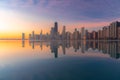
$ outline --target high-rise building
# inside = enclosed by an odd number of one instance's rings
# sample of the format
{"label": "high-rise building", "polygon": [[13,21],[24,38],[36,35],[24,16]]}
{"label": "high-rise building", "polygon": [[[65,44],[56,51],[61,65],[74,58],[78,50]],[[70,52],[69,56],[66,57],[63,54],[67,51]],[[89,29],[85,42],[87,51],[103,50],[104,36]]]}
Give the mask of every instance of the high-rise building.
{"label": "high-rise building", "polygon": [[58,24],[59,23],[55,22],[54,27],[52,27],[50,32],[51,40],[55,40],[59,39],[59,35],[58,28]]}
{"label": "high-rise building", "polygon": [[107,26],[106,35],[106,39],[108,40],[110,35],[108,34],[110,33],[109,30],[109,26]]}
{"label": "high-rise building", "polygon": [[101,33],[105,35],[102,36],[105,41],[107,38],[107,27],[105,25],[103,28],[103,33]]}
{"label": "high-rise building", "polygon": [[52,26],[50,33],[50,37],[52,41],[54,38],[54,28]]}
{"label": "high-rise building", "polygon": [[97,40],[98,38],[98,32],[94,31],[93,30],[92,35],[93,40]]}
{"label": "high-rise building", "polygon": [[58,24],[59,23],[55,22],[54,27],[54,32],[57,33],[58,33]]}
{"label": "high-rise building", "polygon": [[66,40],[71,40],[71,39],[70,36],[71,38],[71,33],[70,32],[66,32]]}
{"label": "high-rise building", "polygon": [[117,30],[118,34],[118,38],[120,41],[120,28],[119,26]]}
{"label": "high-rise building", "polygon": [[35,38],[34,31],[32,31],[32,35],[31,36],[33,41]]}
{"label": "high-rise building", "polygon": [[25,40],[25,33],[22,33],[22,40]]}
{"label": "high-rise building", "polygon": [[40,35],[39,34],[35,34],[34,36],[34,40],[39,41],[40,39]]}
{"label": "high-rise building", "polygon": [[79,40],[80,34],[79,36],[79,32],[75,27],[75,31],[73,33],[73,39],[75,40]]}
{"label": "high-rise building", "polygon": [[83,40],[87,39],[86,38],[85,28],[83,26],[81,29],[81,39]]}
{"label": "high-rise building", "polygon": [[62,39],[65,40],[66,38],[66,28],[67,27],[63,26],[62,35]]}
{"label": "high-rise building", "polygon": [[110,39],[117,39],[118,37],[118,27],[120,27],[120,22],[116,21],[117,22],[112,22],[109,27],[110,32],[109,30],[110,34]]}
{"label": "high-rise building", "polygon": [[29,40],[33,39],[32,38],[30,33],[29,36]]}
{"label": "high-rise building", "polygon": [[87,40],[89,39],[89,34],[88,30],[85,30],[86,41]]}
{"label": "high-rise building", "polygon": [[98,40],[101,40],[102,38],[102,34],[103,36],[102,31],[103,30],[99,30],[98,33]]}
{"label": "high-rise building", "polygon": [[41,29],[40,36],[40,40],[42,40],[42,35],[43,37],[42,32],[42,31]]}

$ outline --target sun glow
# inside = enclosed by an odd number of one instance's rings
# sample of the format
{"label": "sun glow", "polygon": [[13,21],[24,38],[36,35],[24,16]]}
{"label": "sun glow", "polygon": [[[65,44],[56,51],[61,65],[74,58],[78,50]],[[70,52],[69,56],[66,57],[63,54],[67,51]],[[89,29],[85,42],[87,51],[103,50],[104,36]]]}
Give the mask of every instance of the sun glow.
{"label": "sun glow", "polygon": [[1,9],[0,12],[0,38],[21,38],[21,36],[20,36],[22,32],[26,32],[24,31],[29,30],[29,28],[27,29],[26,25],[27,26],[31,27],[30,26],[30,24],[28,26],[28,23],[26,23],[24,19],[20,16],[23,16],[21,15],[16,12],[16,13],[12,11],[6,10]]}
{"label": "sun glow", "polygon": [[[33,29],[36,33],[40,33],[41,30],[43,30],[43,33],[47,33],[49,30],[49,28],[48,27],[52,25],[47,24],[43,21],[39,21],[39,19],[37,22],[33,21],[31,16],[28,15],[27,17],[24,13],[20,13],[16,11],[8,10],[0,9],[0,38],[19,38],[17,37],[21,38],[22,37],[17,35],[21,35],[22,32],[27,33],[27,34],[33,31]],[[44,25],[40,25],[42,24],[44,23]]]}

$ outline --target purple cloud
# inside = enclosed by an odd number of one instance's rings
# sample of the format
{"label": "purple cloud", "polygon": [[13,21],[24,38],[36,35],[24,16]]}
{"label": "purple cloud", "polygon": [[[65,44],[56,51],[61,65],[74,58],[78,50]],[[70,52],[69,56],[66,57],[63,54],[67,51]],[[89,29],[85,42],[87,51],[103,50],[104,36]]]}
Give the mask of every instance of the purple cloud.
{"label": "purple cloud", "polygon": [[3,7],[7,7],[13,9],[14,9],[22,11],[26,11],[27,14],[31,13],[35,13],[35,16],[37,13],[38,17],[40,15],[38,14],[43,15],[49,18],[53,19],[57,19],[69,21],[107,21],[116,19],[120,17],[119,14],[120,16],[120,7],[119,9],[120,0],[1,0],[0,3],[0,8],[1,6]]}

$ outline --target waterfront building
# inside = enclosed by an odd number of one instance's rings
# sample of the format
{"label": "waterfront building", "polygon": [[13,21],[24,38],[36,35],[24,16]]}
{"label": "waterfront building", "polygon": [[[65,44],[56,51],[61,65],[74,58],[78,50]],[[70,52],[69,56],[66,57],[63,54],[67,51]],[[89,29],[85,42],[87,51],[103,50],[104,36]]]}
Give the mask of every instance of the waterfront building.
{"label": "waterfront building", "polygon": [[87,40],[92,40],[92,33],[88,32],[88,35]]}
{"label": "waterfront building", "polygon": [[73,39],[75,40],[79,40],[80,35],[79,37],[79,32],[75,27],[75,31],[73,33]]}
{"label": "waterfront building", "polygon": [[120,26],[120,22],[116,21],[117,22],[112,22],[109,27],[110,31],[109,30],[110,34],[110,39],[115,40],[118,38],[118,32],[119,34],[118,29]]}
{"label": "waterfront building", "polygon": [[58,35],[59,37],[58,33],[59,35],[58,28],[58,23],[56,21],[54,24],[54,27],[51,28],[50,34],[51,36],[51,40],[58,40],[59,39]]}
{"label": "waterfront building", "polygon": [[118,40],[120,40],[120,28],[119,26],[117,30],[118,34]]}
{"label": "waterfront building", "polygon": [[32,31],[32,34],[31,37],[33,41],[35,39],[34,32],[35,31]]}
{"label": "waterfront building", "polygon": [[70,32],[66,32],[66,40],[71,40],[70,35],[71,37],[71,33]]}
{"label": "waterfront building", "polygon": [[42,40],[43,34],[42,35],[42,31],[41,29],[40,36],[40,40]]}
{"label": "waterfront building", "polygon": [[92,33],[92,39],[94,40],[98,40],[98,32],[94,31]]}
{"label": "waterfront building", "polygon": [[99,30],[98,33],[98,40],[102,40],[102,34],[103,36],[102,31],[103,30]]}
{"label": "waterfront building", "polygon": [[34,40],[39,41],[40,39],[40,35],[39,34],[35,34],[34,36]]}
{"label": "waterfront building", "polygon": [[88,30],[85,30],[86,40],[90,39],[89,38],[89,34]]}
{"label": "waterfront building", "polygon": [[58,23],[56,21],[54,24],[54,33],[57,34],[58,32]]}
{"label": "waterfront building", "polygon": [[62,35],[62,40],[66,40],[66,28],[67,27],[63,26]]}
{"label": "waterfront building", "polygon": [[22,33],[22,40],[25,40],[25,33]]}
{"label": "waterfront building", "polygon": [[29,34],[29,40],[33,39],[32,38],[31,34]]}
{"label": "waterfront building", "polygon": [[81,29],[81,40],[86,40],[86,36],[85,29],[83,26]]}
{"label": "waterfront building", "polygon": [[106,40],[109,40],[110,33],[109,26],[107,26],[106,35]]}
{"label": "waterfront building", "polygon": [[102,32],[103,36],[102,34],[103,40],[105,40],[107,39],[107,28],[108,27],[104,26]]}

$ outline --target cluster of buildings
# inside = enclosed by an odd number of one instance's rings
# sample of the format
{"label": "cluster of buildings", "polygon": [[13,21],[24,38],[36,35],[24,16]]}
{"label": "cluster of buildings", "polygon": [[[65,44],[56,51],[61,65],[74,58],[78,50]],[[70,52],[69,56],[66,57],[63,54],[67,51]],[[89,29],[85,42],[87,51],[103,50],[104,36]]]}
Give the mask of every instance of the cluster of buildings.
{"label": "cluster of buildings", "polygon": [[[109,26],[105,26],[100,30],[96,31],[88,32],[88,30],[85,30],[81,29],[81,34],[80,32],[81,38],[82,40],[82,37],[83,39],[90,40],[120,40],[120,22],[116,21],[111,23],[110,22]],[[83,34],[83,32],[85,32],[84,35]],[[83,37],[84,36],[86,38],[84,38]]]}
{"label": "cluster of buildings", "polygon": [[[29,34],[29,40],[41,41],[42,40],[120,40],[120,22],[116,21],[109,24],[111,25],[108,26],[104,26],[101,30],[89,32],[88,30],[83,27],[82,26],[81,30],[78,30],[76,27],[75,29],[72,33],[68,31],[66,31],[66,27],[64,25],[62,31],[60,34],[58,28],[58,24],[59,23],[55,22],[53,27],[51,29],[49,34],[47,33],[48,34],[44,34],[43,35],[42,30],[41,30],[40,34],[35,34],[35,33],[33,30],[31,34]],[[26,39],[25,38],[25,34],[23,32],[22,34],[22,40]]]}
{"label": "cluster of buildings", "polygon": [[116,21],[116,22],[109,23],[111,24],[108,26],[104,26],[101,31],[100,29],[98,32],[94,32],[93,36],[94,34],[93,38],[95,39],[102,40],[120,40],[120,22]]}

